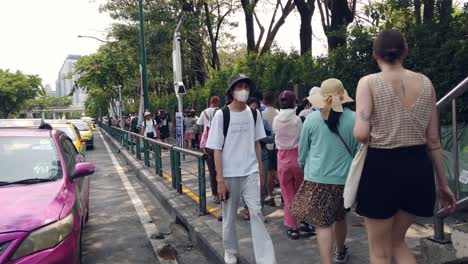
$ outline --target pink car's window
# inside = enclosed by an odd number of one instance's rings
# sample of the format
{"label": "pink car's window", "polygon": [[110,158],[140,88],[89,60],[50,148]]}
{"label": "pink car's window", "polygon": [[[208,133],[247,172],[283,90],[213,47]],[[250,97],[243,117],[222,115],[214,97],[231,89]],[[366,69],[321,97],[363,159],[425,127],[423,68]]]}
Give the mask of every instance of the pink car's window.
{"label": "pink car's window", "polygon": [[51,138],[35,137],[0,137],[0,167],[2,171],[0,174],[0,183],[8,183],[32,179],[57,179],[62,177],[61,164],[56,147]]}

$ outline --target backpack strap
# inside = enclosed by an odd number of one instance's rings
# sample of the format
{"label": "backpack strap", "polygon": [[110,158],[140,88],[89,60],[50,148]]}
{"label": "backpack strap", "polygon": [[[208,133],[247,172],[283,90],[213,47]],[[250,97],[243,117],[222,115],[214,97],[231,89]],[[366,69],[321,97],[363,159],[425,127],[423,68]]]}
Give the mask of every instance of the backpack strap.
{"label": "backpack strap", "polygon": [[250,108],[252,112],[254,121],[254,130],[256,126],[257,116],[257,110],[255,110],[251,108]]}
{"label": "backpack strap", "polygon": [[230,120],[230,111],[228,106],[224,106],[221,110],[222,110],[223,118],[223,132],[224,138],[226,138],[229,126]]}

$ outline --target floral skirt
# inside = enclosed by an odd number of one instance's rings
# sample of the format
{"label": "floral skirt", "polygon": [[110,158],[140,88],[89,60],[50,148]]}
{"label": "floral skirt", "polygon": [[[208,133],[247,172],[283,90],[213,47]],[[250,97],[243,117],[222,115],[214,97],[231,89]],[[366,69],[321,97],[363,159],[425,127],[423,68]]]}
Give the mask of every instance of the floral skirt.
{"label": "floral skirt", "polygon": [[300,188],[295,197],[290,209],[291,214],[301,221],[305,222],[313,226],[323,227],[332,225],[335,222],[344,220],[347,211],[344,207],[343,200],[343,195],[344,185],[324,184],[307,181],[304,181],[303,185]]}

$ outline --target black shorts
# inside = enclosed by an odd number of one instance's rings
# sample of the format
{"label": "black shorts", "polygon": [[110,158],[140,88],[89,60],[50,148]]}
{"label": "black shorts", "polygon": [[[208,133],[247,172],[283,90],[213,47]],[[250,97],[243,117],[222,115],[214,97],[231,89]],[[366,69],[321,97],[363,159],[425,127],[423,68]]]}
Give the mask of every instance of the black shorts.
{"label": "black shorts", "polygon": [[170,135],[168,134],[170,133],[166,133],[160,132],[160,139],[164,139],[169,138]]}
{"label": "black shorts", "polygon": [[426,144],[417,146],[405,147],[391,149],[383,149],[369,148],[359,186],[357,194],[357,206],[356,211],[359,215],[376,219],[386,219],[392,217],[400,210],[404,211],[417,216],[425,217],[429,217],[433,216],[435,200],[435,181],[432,163],[428,156]]}
{"label": "black shorts", "polygon": [[272,149],[274,150],[268,150],[268,170],[277,170],[277,156],[278,150],[276,149]]}

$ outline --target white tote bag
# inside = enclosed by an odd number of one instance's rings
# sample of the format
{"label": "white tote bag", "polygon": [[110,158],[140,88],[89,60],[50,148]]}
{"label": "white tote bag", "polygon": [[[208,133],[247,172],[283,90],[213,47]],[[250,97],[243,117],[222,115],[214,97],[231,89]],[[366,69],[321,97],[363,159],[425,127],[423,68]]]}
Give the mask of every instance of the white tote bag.
{"label": "white tote bag", "polygon": [[355,202],[361,176],[366,158],[368,149],[368,143],[364,143],[366,144],[362,144],[354,157],[350,168],[345,186],[343,195],[344,201],[344,208],[351,208]]}

